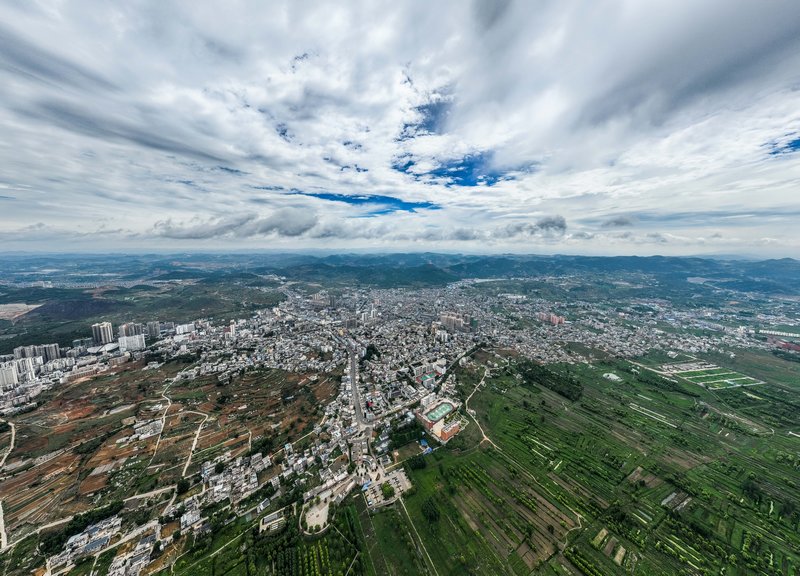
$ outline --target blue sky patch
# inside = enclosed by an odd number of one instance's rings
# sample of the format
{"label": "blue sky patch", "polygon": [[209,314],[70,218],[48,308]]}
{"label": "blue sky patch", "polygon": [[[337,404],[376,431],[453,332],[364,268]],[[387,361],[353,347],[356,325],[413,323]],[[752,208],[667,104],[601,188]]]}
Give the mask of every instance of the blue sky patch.
{"label": "blue sky patch", "polygon": [[340,167],[340,171],[344,172],[345,171],[349,170],[353,170],[357,172],[357,173],[361,173],[368,172],[368,169],[362,167],[357,164],[352,166],[348,165],[344,165]]}
{"label": "blue sky patch", "polygon": [[445,184],[470,187],[481,185],[492,186],[503,178],[503,174],[491,168],[492,152],[484,153],[480,153],[467,155],[460,159],[450,160],[441,163],[439,167],[429,172],[428,175],[437,178],[441,178],[446,180]]}
{"label": "blue sky patch", "polygon": [[371,216],[382,215],[400,211],[409,212],[415,212],[420,209],[433,210],[440,209],[440,206],[434,203],[426,201],[418,202],[406,201],[396,197],[380,195],[372,195],[368,194],[360,195],[353,195],[334,193],[314,193],[297,191],[293,191],[292,194],[316,198],[329,201],[346,203],[354,206],[375,207],[367,213]]}
{"label": "blue sky patch", "polygon": [[284,140],[291,143],[292,136],[289,132],[288,126],[284,123],[278,123],[275,128],[277,134]]}
{"label": "blue sky patch", "polygon": [[796,132],[786,135],[791,137],[791,139],[783,142],[773,141],[768,144],[769,148],[769,154],[775,156],[789,154],[800,151],[800,137]]}
{"label": "blue sky patch", "polygon": [[250,188],[261,190],[275,191],[284,190],[284,187],[275,185],[254,185]]}
{"label": "blue sky patch", "polygon": [[454,186],[470,187],[481,186],[492,186],[500,181],[513,180],[520,173],[530,173],[536,170],[537,164],[523,165],[510,168],[500,169],[493,165],[494,152],[489,151],[465,155],[465,157],[441,161],[438,167],[423,173],[415,172],[411,169],[418,163],[409,155],[400,156],[393,159],[392,169],[411,175],[418,180],[429,180],[433,183],[442,184],[449,187]]}
{"label": "blue sky patch", "polygon": [[404,124],[400,135],[397,140],[401,141],[411,139],[419,135],[434,134],[442,134],[444,130],[452,105],[451,100],[440,99],[419,106],[413,109],[420,115],[417,121]]}
{"label": "blue sky patch", "polygon": [[413,166],[416,164],[410,155],[405,155],[394,158],[392,165],[392,169],[401,172],[408,174]]}

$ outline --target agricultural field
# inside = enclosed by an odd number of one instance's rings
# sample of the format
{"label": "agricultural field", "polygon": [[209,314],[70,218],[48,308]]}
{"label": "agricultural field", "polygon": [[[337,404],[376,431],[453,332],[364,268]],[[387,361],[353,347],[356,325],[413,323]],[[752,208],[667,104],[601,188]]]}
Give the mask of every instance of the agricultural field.
{"label": "agricultural field", "polygon": [[712,363],[692,361],[683,363],[662,365],[661,369],[664,373],[679,377],[687,381],[712,390],[751,386],[756,386],[765,382],[736,371],[720,367]]}
{"label": "agricultural field", "polygon": [[350,501],[345,501],[334,513],[330,526],[324,533],[308,537],[300,535],[298,517],[289,509],[284,527],[276,531],[259,531],[260,516],[239,518],[226,524],[224,513],[214,517],[212,531],[199,535],[191,535],[175,544],[176,561],[173,567],[156,573],[165,575],[190,576],[210,574],[222,574],[232,576],[266,575],[273,576],[336,576],[347,574],[356,576],[374,574],[363,552],[363,537],[355,505]]}
{"label": "agricultural field", "polygon": [[[458,374],[470,392],[490,362],[499,364],[469,403],[487,439],[473,426],[451,443],[424,457],[424,466],[406,464],[415,489],[401,503],[370,518],[375,528],[367,539],[369,553],[380,573],[481,574],[585,574],[590,576],[614,574],[761,574],[800,575],[800,509],[796,503],[800,474],[798,439],[790,434],[797,422],[791,416],[800,381],[790,384],[793,367],[776,364],[769,368],[784,375],[758,386],[714,390],[669,378],[622,360],[547,367],[562,378],[549,377],[541,382],[517,375],[518,359],[483,353]],[[386,521],[401,527],[408,553],[400,554],[394,533],[384,529]],[[579,383],[561,391],[580,398],[574,401],[549,389],[560,381]],[[602,376],[611,371],[619,377],[615,382]]]}
{"label": "agricultural field", "polygon": [[[145,492],[167,497],[180,479],[195,476],[202,462],[228,452],[233,457],[253,451],[271,452],[290,437],[296,439],[307,432],[322,418],[321,409],[337,390],[336,379],[327,375],[294,374],[278,370],[247,371],[223,386],[214,378],[178,379],[174,378],[192,363],[173,361],[153,370],[142,370],[142,363],[131,363],[95,377],[67,384],[44,393],[41,408],[16,418],[16,445],[8,457],[0,490],[6,530],[12,543],[21,540],[36,527],[97,507],[98,502],[120,501]],[[153,433],[147,436],[135,434],[141,423],[153,425]],[[8,446],[9,432],[0,433],[0,446]]]}

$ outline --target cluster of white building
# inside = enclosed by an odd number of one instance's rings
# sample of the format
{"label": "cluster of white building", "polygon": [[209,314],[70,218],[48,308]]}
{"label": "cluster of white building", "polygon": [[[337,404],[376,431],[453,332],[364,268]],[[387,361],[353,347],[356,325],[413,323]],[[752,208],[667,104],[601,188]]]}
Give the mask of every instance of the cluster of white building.
{"label": "cluster of white building", "polygon": [[48,559],[48,573],[55,572],[74,564],[76,560],[87,555],[97,553],[107,546],[115,535],[119,533],[121,526],[121,518],[116,515],[89,526],[81,532],[69,538],[62,552]]}

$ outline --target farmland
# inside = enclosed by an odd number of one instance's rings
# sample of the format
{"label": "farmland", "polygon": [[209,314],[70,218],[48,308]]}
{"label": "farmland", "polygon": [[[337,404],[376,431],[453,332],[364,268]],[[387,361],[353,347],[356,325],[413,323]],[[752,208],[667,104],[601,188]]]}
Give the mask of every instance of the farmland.
{"label": "farmland", "polygon": [[226,524],[224,515],[219,515],[212,520],[214,529],[202,536],[191,536],[177,546],[177,560],[171,570],[167,569],[157,573],[184,576],[203,574],[224,574],[232,576],[245,576],[259,574],[282,576],[336,576],[347,573],[357,576],[370,573],[361,549],[363,542],[360,536],[360,528],[355,506],[348,502],[335,511],[331,525],[325,533],[311,537],[301,537],[298,525],[298,519],[290,509],[287,513],[286,526],[275,532],[267,531],[263,532],[258,529],[258,517],[242,517]]}
{"label": "farmland", "polygon": [[664,373],[676,376],[694,384],[713,390],[760,385],[764,382],[750,376],[706,362],[685,362],[687,363],[665,365],[660,368]]}
{"label": "farmland", "polygon": [[[174,360],[154,370],[143,370],[136,362],[100,376],[76,382],[48,393],[40,409],[18,417],[16,445],[7,462],[7,470],[14,473],[0,484],[0,497],[3,503],[5,527],[12,542],[19,542],[35,528],[93,508],[96,502],[120,500],[151,491],[158,493],[156,500],[167,499],[178,480],[197,473],[202,462],[228,452],[232,458],[256,448],[269,451],[291,435],[296,439],[321,418],[319,408],[328,400],[335,387],[324,377],[313,382],[307,376],[276,370],[246,372],[224,385],[206,377],[192,380],[174,379],[189,364]],[[160,432],[142,439],[134,437],[133,422],[164,422]],[[5,432],[0,439],[7,446],[9,433]],[[159,515],[152,502],[151,516]]]}
{"label": "farmland", "polygon": [[[791,422],[775,417],[768,423],[762,419],[774,399],[798,390],[778,382],[766,382],[757,388],[705,389],[688,383],[681,385],[622,360],[549,368],[581,384],[582,397],[576,402],[528,379],[517,378],[517,360],[481,353],[459,376],[472,387],[488,365],[491,376],[469,403],[490,441],[482,441],[474,427],[457,440],[425,457],[425,467],[408,468],[416,490],[396,507],[393,525],[408,526],[406,543],[417,565],[409,565],[408,554],[398,558],[391,535],[380,530],[382,512],[374,518],[376,544],[369,549],[371,557],[390,574],[418,573],[428,564],[427,572],[442,574],[706,574],[795,574],[800,567],[798,527],[800,514],[795,503],[798,483],[797,439],[790,435]],[[618,382],[601,377],[613,370]]]}

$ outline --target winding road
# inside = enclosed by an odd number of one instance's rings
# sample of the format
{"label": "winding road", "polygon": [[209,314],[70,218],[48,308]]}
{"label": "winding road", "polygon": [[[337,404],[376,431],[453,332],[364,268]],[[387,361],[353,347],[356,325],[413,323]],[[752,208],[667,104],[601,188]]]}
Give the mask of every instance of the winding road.
{"label": "winding road", "polygon": [[148,464],[147,469],[151,465],[154,458],[157,452],[166,422],[166,418],[172,403],[171,398],[165,395],[173,382],[169,382],[162,393],[162,398],[167,399],[168,404],[161,418],[162,424],[157,440],[152,457]]}
{"label": "winding road", "polygon": [[485,441],[489,442],[491,445],[499,451],[503,450],[498,446],[488,437],[475,416],[471,413],[468,405],[469,401],[483,383],[489,372],[488,366],[484,371],[484,375],[467,398],[465,402],[465,409],[467,413],[473,420],[481,433],[482,437],[481,444]]}

